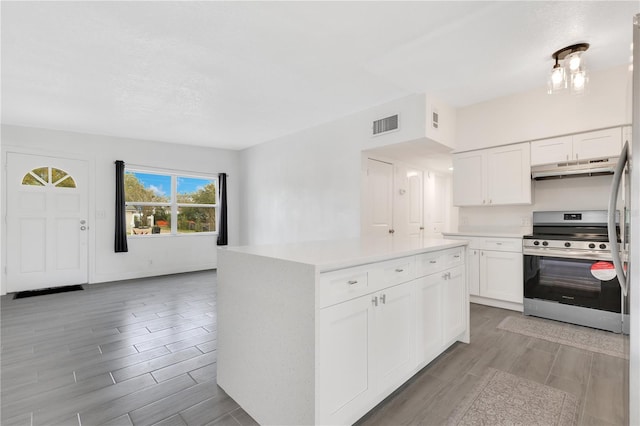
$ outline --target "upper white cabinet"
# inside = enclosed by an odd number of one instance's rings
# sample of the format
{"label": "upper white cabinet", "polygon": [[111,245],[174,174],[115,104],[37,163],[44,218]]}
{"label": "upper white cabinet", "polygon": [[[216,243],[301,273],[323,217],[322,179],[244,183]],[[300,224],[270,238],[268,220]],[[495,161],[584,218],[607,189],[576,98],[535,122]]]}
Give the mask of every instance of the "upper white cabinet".
{"label": "upper white cabinet", "polygon": [[613,128],[541,140],[531,142],[531,166],[585,160],[618,156],[620,152],[622,139],[622,128]]}
{"label": "upper white cabinet", "polygon": [[500,147],[467,152],[453,155],[453,205],[460,206],[496,205],[517,204],[531,204],[530,151],[529,142]]}

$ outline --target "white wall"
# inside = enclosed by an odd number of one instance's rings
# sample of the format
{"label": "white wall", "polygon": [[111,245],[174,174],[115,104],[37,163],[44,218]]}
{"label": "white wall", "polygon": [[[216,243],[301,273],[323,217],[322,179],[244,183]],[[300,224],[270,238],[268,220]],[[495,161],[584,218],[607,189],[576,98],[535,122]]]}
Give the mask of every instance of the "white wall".
{"label": "white wall", "polygon": [[[43,155],[59,155],[87,159],[92,167],[90,181],[95,191],[90,195],[89,230],[89,283],[93,283],[205,269],[216,268],[216,235],[200,235],[133,237],[128,240],[129,253],[114,253],[114,207],[115,203],[114,174],[114,160],[122,160],[128,164],[207,174],[228,173],[228,192],[229,242],[236,245],[239,241],[239,182],[241,178],[239,168],[239,152],[150,141],[136,140],[41,129],[2,125],[2,149],[3,165],[6,164],[6,153],[14,151]],[[6,233],[2,232],[2,253],[6,253]],[[3,209],[6,205],[6,189],[3,184]],[[3,275],[2,284],[7,278]]]}
{"label": "white wall", "polygon": [[598,72],[591,73],[587,95],[577,96],[566,93],[555,95],[548,95],[544,86],[534,90],[500,98],[458,109],[456,119],[456,151],[462,151],[527,141],[589,130],[616,126],[631,123],[631,85],[629,67],[625,65]]}
{"label": "white wall", "polygon": [[360,229],[360,149],[357,130],[344,120],[308,130],[245,150],[241,154],[243,181],[240,189],[242,197],[241,240],[243,244],[263,244],[358,237]]}
{"label": "white wall", "polygon": [[[244,150],[241,154],[242,174],[244,178],[241,188],[243,209],[241,218],[242,228],[241,239],[243,244],[265,244],[314,240],[353,238],[360,236],[360,189],[361,151],[407,141],[425,138],[426,95],[414,95],[351,115],[347,117],[290,135]],[[400,130],[383,135],[371,136],[372,121],[394,114],[400,114]]]}

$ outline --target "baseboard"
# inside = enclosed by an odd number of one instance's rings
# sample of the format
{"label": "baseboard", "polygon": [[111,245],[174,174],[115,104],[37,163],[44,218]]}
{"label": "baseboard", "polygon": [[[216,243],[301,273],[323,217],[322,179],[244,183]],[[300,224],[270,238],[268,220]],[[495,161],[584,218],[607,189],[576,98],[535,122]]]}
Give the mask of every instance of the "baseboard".
{"label": "baseboard", "polygon": [[494,307],[516,311],[523,312],[523,304],[505,301],[494,299],[470,295],[470,302]]}
{"label": "baseboard", "polygon": [[109,274],[95,274],[92,280],[87,284],[94,284],[118,281],[150,277],[183,273],[200,271],[205,270],[216,269],[217,264],[211,263],[195,265],[190,265],[179,268],[167,268],[163,269],[159,268],[149,269],[141,271],[132,271]]}

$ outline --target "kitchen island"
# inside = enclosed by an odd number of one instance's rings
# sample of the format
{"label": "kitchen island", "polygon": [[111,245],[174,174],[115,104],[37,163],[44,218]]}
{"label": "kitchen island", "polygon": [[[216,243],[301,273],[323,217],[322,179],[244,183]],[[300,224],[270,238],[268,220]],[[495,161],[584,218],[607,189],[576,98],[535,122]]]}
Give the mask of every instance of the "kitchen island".
{"label": "kitchen island", "polygon": [[281,245],[219,248],[218,253],[218,384],[260,424],[352,424],[457,340],[469,343],[469,303],[465,269],[466,241],[439,239],[413,239],[399,240],[390,238],[381,240],[365,239],[315,242]]}

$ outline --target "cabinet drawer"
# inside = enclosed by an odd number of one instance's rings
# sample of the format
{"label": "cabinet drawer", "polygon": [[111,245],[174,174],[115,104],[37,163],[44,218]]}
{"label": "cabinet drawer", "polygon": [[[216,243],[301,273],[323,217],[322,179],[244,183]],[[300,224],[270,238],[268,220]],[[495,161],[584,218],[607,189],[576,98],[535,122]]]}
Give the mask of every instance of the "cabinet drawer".
{"label": "cabinet drawer", "polygon": [[415,276],[415,258],[411,256],[378,263],[371,266],[371,271],[369,275],[370,287],[374,291],[412,280]]}
{"label": "cabinet drawer", "polygon": [[522,252],[522,240],[514,238],[508,238],[506,239],[484,239],[482,243],[481,249],[488,250],[498,251],[515,252]]}
{"label": "cabinet drawer", "polygon": [[368,293],[372,291],[369,285],[369,271],[365,268],[351,268],[347,269],[323,273],[320,276],[320,288],[319,292],[321,308],[355,298]]}
{"label": "cabinet drawer", "polygon": [[423,254],[416,257],[416,276],[421,277],[455,266],[462,264],[464,261],[464,247],[457,247],[457,248]]}

